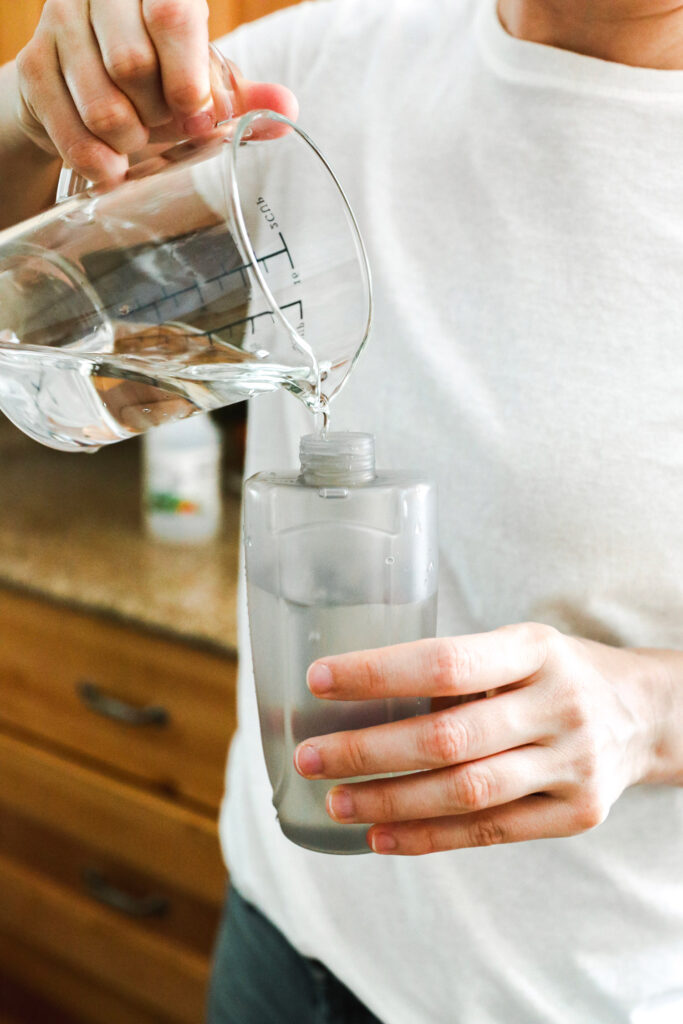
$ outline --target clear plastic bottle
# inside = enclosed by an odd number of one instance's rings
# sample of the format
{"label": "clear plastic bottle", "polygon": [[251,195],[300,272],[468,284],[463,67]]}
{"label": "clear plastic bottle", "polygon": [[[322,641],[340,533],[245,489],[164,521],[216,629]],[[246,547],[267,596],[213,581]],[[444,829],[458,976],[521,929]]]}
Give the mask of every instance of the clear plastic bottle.
{"label": "clear plastic bottle", "polygon": [[277,812],[283,834],[299,845],[321,852],[342,854],[367,853],[367,825],[337,825],[325,811],[325,797],[334,782],[305,780],[293,767],[293,754],[298,743],[312,736],[373,725],[414,716],[428,711],[428,701],[415,698],[349,702],[328,701],[312,696],[305,682],[307,668],[316,658],[421,639],[435,634],[438,576],[438,553],[435,487],[418,473],[375,472],[373,435],[338,432],[301,438],[301,474],[259,473],[245,484],[245,539],[250,630],[263,748]]}
{"label": "clear plastic bottle", "polygon": [[207,414],[200,414],[151,429],[144,436],[143,510],[147,531],[156,538],[171,543],[197,544],[210,541],[218,533],[221,517],[220,470],[221,464],[221,444],[220,431]]}

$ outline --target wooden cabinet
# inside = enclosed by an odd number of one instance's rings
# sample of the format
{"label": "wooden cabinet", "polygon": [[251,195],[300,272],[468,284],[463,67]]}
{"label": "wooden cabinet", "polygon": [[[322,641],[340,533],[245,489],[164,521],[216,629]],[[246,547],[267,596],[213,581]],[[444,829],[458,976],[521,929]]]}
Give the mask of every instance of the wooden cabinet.
{"label": "wooden cabinet", "polygon": [[0,725],[27,731],[54,746],[101,763],[119,775],[212,809],[217,808],[222,790],[222,777],[215,771],[225,752],[225,743],[234,726],[233,709],[226,705],[226,688],[234,685],[234,666],[198,651],[88,616],[0,591],[0,671],[3,677]]}
{"label": "wooden cabinet", "polygon": [[218,844],[216,822],[228,739],[234,728],[234,659],[8,590],[0,590],[0,1005],[0,1020],[33,1024],[201,1024],[211,953],[226,881]]}

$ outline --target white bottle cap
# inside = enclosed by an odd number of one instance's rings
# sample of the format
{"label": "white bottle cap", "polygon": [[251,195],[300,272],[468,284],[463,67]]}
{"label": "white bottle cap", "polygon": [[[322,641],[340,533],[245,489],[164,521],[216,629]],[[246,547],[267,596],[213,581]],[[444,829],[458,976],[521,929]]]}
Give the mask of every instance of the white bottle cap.
{"label": "white bottle cap", "polygon": [[356,432],[331,432],[305,435],[300,440],[300,454],[302,474],[305,483],[317,486],[357,485],[369,482],[375,478],[375,442],[373,434]]}

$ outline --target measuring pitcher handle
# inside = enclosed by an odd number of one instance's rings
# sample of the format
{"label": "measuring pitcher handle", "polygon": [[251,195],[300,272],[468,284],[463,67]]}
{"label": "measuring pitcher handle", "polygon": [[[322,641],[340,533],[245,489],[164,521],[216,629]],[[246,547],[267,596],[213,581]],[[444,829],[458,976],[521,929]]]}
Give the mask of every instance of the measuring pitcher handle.
{"label": "measuring pitcher handle", "polygon": [[[215,128],[234,118],[236,109],[241,111],[241,74],[235,65],[225,57],[214,44],[210,44],[209,53],[211,89],[216,117]],[[84,192],[90,187],[93,183],[64,164],[59,177],[56,193],[56,203],[60,203]]]}

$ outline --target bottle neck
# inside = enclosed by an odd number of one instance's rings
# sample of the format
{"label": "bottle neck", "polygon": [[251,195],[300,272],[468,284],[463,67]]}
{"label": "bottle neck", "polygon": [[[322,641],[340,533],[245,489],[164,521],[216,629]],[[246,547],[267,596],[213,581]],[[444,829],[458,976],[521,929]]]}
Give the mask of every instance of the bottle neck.
{"label": "bottle neck", "polygon": [[305,483],[312,486],[358,486],[372,481],[375,477],[375,443],[373,434],[350,432],[329,432],[302,436],[300,445],[301,472]]}

